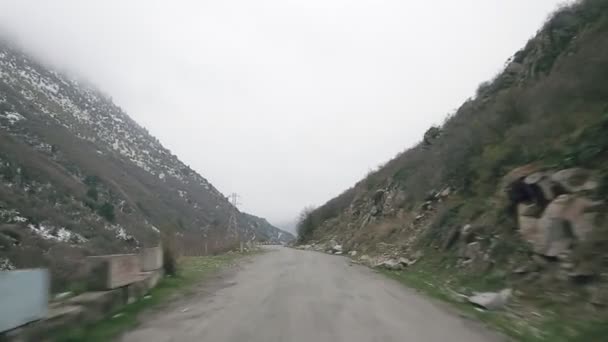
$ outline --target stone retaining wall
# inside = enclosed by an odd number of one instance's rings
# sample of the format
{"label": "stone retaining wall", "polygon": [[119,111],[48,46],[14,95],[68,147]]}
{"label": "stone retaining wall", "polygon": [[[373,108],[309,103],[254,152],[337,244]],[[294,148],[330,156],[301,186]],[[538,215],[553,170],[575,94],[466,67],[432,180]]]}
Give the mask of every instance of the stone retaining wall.
{"label": "stone retaining wall", "polygon": [[124,306],[143,298],[158,284],[164,273],[162,267],[162,249],[157,247],[143,250],[141,254],[96,256],[87,258],[90,288],[98,291],[86,292],[60,302],[48,304],[48,270],[31,270],[0,272],[0,341],[49,341],[49,334],[65,329],[100,320]]}
{"label": "stone retaining wall", "polygon": [[140,252],[141,263],[141,267],[142,271],[154,271],[159,269],[163,267],[163,251],[161,246],[157,246],[159,247],[145,248]]}
{"label": "stone retaining wall", "polygon": [[89,281],[88,288],[94,290],[108,290],[124,286],[134,282],[137,280],[141,271],[140,258],[137,254],[124,254],[118,255],[95,256],[87,258],[87,264],[89,271]]}

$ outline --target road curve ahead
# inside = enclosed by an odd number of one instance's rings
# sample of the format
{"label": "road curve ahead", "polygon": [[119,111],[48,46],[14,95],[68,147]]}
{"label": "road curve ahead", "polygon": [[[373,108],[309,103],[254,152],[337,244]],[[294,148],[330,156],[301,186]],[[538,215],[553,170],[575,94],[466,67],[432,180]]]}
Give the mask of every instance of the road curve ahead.
{"label": "road curve ahead", "polygon": [[224,281],[225,287],[206,295],[198,294],[184,303],[154,315],[137,329],[122,336],[125,342],[177,341],[242,342],[412,342],[461,342],[502,341],[497,335],[485,330],[475,323],[448,312],[438,305],[396,282],[365,267],[356,265],[350,266],[347,258],[312,252],[277,247],[267,253],[255,257],[254,261],[245,265],[243,269]]}

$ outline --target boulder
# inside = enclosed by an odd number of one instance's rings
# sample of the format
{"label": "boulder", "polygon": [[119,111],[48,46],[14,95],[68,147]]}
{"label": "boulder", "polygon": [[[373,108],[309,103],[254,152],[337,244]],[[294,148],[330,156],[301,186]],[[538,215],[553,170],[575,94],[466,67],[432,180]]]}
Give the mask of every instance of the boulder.
{"label": "boulder", "polygon": [[522,180],[526,177],[536,172],[538,172],[542,169],[538,165],[532,164],[528,164],[523,166],[522,166],[512,170],[503,177],[502,183],[502,187],[505,192],[508,192],[508,190],[513,184]]}
{"label": "boulder", "polygon": [[385,194],[385,190],[381,189],[380,189],[376,191],[373,196],[373,201],[375,205],[379,204],[383,199]]}
{"label": "boulder", "polygon": [[446,187],[446,188],[439,192],[434,196],[437,198],[444,198],[448,197],[451,193],[451,189],[450,187]]}
{"label": "boulder", "polygon": [[513,170],[504,177],[501,186],[503,192],[508,198],[513,205],[524,202],[529,202],[537,203],[543,206],[554,199],[560,194],[565,192],[552,180],[552,174],[549,172],[542,171],[540,167],[532,164],[530,164]]}
{"label": "boulder", "polygon": [[551,177],[551,179],[566,191],[570,193],[573,193],[585,191],[592,191],[598,188],[599,184],[595,179],[593,179],[592,171],[581,168],[571,168],[556,172]]}
{"label": "boulder", "polygon": [[474,230],[472,225],[471,224],[467,224],[461,228],[460,234],[461,240],[467,243],[473,242],[474,240]]}
{"label": "boulder", "polygon": [[518,216],[518,221],[519,233],[524,241],[526,241],[531,244],[536,245],[540,241],[538,223],[539,219],[533,217],[523,216]]}
{"label": "boulder", "polygon": [[356,256],[358,252],[353,250],[354,251],[350,251],[349,254],[351,257],[355,257]]}
{"label": "boulder", "polygon": [[474,242],[467,244],[463,252],[462,256],[466,259],[475,260],[481,257],[482,255],[481,246],[479,242]]}
{"label": "boulder", "polygon": [[398,261],[399,261],[400,264],[406,267],[414,263],[409,259],[404,257],[400,257]]}
{"label": "boulder", "polygon": [[568,276],[572,278],[576,278],[580,279],[585,278],[590,278],[595,276],[598,274],[597,270],[597,266],[590,262],[579,262],[576,266],[572,265],[569,270]]}
{"label": "boulder", "polygon": [[390,260],[385,260],[377,264],[376,267],[382,268],[395,271],[401,270],[405,267],[397,260],[393,259],[388,259]]}
{"label": "boulder", "polygon": [[330,254],[335,254],[338,252],[343,253],[343,246],[339,244],[334,240],[332,238],[327,245],[328,246],[326,252]]}
{"label": "boulder", "polygon": [[542,208],[538,205],[535,203],[522,203],[518,204],[517,209],[518,216],[535,217],[539,217],[542,212]]}
{"label": "boulder", "polygon": [[588,288],[589,296],[589,302],[594,305],[603,307],[608,306],[608,285],[604,284],[595,284]]}
{"label": "boulder", "polygon": [[516,268],[511,272],[514,274],[524,274],[529,273],[531,272],[533,268],[528,264],[526,264]]}
{"label": "boulder", "polygon": [[326,248],[325,247],[323,244],[313,244],[311,247],[313,251],[321,252],[322,251]]}
{"label": "boulder", "polygon": [[458,240],[460,236],[461,230],[456,227],[451,229],[451,230],[448,234],[446,239],[444,240],[442,248],[443,250],[447,250],[451,248]]}
{"label": "boulder", "polygon": [[570,249],[574,241],[571,229],[569,223],[565,220],[558,218],[550,218],[546,219],[541,219],[538,224],[538,239],[534,245],[535,252],[550,257],[558,257],[560,254],[567,253]]}
{"label": "boulder", "polygon": [[561,229],[565,230],[564,234],[569,235],[581,241],[585,241],[596,226],[597,213],[602,207],[604,203],[592,201],[584,197],[580,197],[572,195],[561,195],[548,205],[538,223],[538,228],[541,235],[541,242],[546,241],[548,235],[555,237],[560,235],[553,231],[549,235],[549,229],[555,226],[556,220],[566,222],[568,227]]}
{"label": "boulder", "polygon": [[431,210],[433,207],[433,202],[431,201],[425,201],[421,206],[421,210],[426,211]]}
{"label": "boulder", "polygon": [[505,289],[499,292],[491,292],[479,293],[472,296],[468,297],[468,301],[473,304],[484,309],[489,310],[498,310],[503,308],[508,302],[512,294],[512,289]]}
{"label": "boulder", "polygon": [[545,257],[541,255],[532,255],[532,260],[534,264],[535,266],[536,264],[536,269],[543,269],[547,267],[549,265],[550,261]]}
{"label": "boulder", "polygon": [[569,221],[571,225],[573,233],[578,240],[585,241],[590,233],[593,231],[596,225],[596,218],[603,205],[603,202],[596,202],[583,197],[569,197],[568,201],[565,205],[560,214],[563,218]]}
{"label": "boulder", "polygon": [[531,187],[537,187],[539,191],[531,190],[537,193],[541,193],[545,202],[551,201],[556,198],[558,194],[559,194],[554,182],[551,179],[551,173],[547,172],[536,172],[531,174],[524,178],[524,184],[525,184]]}

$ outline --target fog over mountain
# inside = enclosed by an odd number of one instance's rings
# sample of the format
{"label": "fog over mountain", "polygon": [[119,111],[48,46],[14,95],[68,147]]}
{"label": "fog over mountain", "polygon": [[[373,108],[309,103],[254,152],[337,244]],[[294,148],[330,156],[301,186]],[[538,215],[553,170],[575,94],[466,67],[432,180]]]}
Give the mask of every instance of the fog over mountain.
{"label": "fog over mountain", "polygon": [[475,92],[480,80],[490,79],[528,39],[561,0],[427,1],[423,2],[342,0],[256,1],[233,0],[217,2],[179,1],[60,1],[7,0],[0,2],[0,33],[18,42],[26,51],[51,64],[86,79],[111,97],[113,101],[193,169],[206,176],[224,195],[235,191],[241,195],[242,209],[277,223],[291,221],[305,205],[324,203],[398,152],[420,140],[428,126],[442,122],[445,116]]}

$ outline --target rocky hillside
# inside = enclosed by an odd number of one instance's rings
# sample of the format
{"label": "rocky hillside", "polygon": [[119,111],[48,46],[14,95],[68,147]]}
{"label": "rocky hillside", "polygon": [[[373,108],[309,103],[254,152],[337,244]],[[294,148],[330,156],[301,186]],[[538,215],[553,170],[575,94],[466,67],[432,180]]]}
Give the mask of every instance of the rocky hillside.
{"label": "rocky hillside", "polygon": [[261,219],[241,213],[207,180],[182,162],[107,97],[90,85],[62,75],[35,61],[6,42],[0,42],[0,268],[52,266],[55,286],[60,287],[87,254],[123,252],[158,243],[160,230],[169,230],[179,235],[188,234],[198,236],[212,245],[214,251],[231,247],[237,240],[277,239],[281,232],[267,223],[260,225]]}
{"label": "rocky hillside", "polygon": [[481,85],[475,95],[447,117],[442,125],[428,130],[419,144],[403,152],[345,192],[317,209],[305,212],[299,226],[299,242],[309,248],[334,252],[344,250],[363,262],[392,269],[408,269],[403,277],[422,279],[419,284],[432,287],[431,291],[451,299],[482,290],[514,289],[513,296],[501,321],[514,337],[539,341],[558,330],[564,340],[598,340],[601,323],[608,321],[608,228],[606,198],[608,191],[608,33],[608,0],[583,0],[558,10],[528,44],[509,59],[503,71],[492,80]]}

